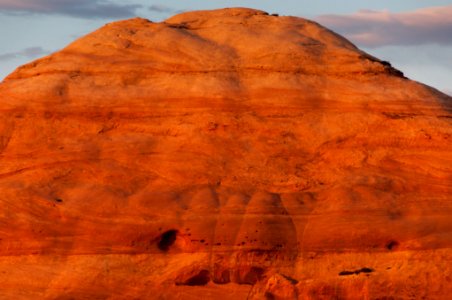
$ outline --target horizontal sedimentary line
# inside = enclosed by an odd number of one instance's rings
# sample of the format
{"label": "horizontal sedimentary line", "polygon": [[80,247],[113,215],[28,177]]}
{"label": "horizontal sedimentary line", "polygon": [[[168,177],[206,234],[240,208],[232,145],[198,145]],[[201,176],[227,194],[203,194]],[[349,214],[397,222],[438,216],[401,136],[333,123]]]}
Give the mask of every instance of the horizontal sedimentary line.
{"label": "horizontal sedimentary line", "polygon": [[[248,67],[233,69],[187,70],[182,70],[178,69],[168,70],[156,68],[144,69],[141,66],[141,71],[137,72],[125,71],[116,70],[113,72],[107,70],[103,71],[85,71],[63,70],[37,72],[24,77],[22,73],[19,77],[15,77],[16,73],[10,74],[14,76],[6,77],[4,81],[6,83],[11,80],[20,79],[25,79],[33,77],[45,75],[64,74],[68,75],[68,77],[75,79],[81,77],[81,75],[85,76],[102,75],[102,77],[110,77],[107,75],[115,75],[122,74],[126,75],[123,79],[139,76],[137,77],[145,78],[153,74],[202,74],[225,73],[229,73],[238,74],[248,72],[259,72],[274,73],[291,74],[313,76],[319,76],[323,77],[327,76],[344,77],[344,75],[354,76],[357,75],[389,75],[390,73],[386,71],[367,70],[347,72],[337,72],[326,69],[322,72],[314,72],[306,70],[296,69],[285,69],[287,70],[258,67]],[[20,74],[21,69],[17,70]],[[118,65],[123,62],[117,62]],[[71,73],[76,73],[72,75]]]}

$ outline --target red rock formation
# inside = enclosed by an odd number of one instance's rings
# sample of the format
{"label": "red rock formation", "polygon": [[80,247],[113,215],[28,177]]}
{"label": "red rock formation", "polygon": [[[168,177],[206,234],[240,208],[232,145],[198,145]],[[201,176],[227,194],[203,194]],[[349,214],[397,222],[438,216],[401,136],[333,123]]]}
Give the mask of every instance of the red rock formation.
{"label": "red rock formation", "polygon": [[311,21],[293,17],[278,17],[247,8],[183,13],[158,24],[140,18],[111,23],[58,52],[19,68],[0,85],[0,299],[248,299],[446,299],[451,292],[452,226],[452,99],[429,87],[406,79],[400,71],[361,51],[345,39]]}

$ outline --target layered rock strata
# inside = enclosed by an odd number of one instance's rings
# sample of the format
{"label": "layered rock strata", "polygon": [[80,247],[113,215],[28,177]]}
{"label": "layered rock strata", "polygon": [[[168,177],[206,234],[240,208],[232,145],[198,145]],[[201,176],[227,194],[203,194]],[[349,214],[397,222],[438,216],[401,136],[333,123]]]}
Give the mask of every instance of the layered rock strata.
{"label": "layered rock strata", "polygon": [[394,299],[445,299],[452,291],[452,99],[434,89],[408,79],[387,63],[365,53],[342,37],[312,21],[294,17],[279,17],[246,8],[182,13],[159,24],[139,18],[108,24],[55,53],[19,68],[0,83],[0,299]]}

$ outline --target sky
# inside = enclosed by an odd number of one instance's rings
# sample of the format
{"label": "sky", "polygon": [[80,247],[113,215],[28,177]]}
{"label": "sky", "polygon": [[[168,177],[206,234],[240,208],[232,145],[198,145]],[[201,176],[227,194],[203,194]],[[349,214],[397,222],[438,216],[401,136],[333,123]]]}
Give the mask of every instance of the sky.
{"label": "sky", "polygon": [[155,21],[162,21],[173,15],[184,11],[230,7],[247,7],[259,9],[272,13],[302,17],[314,20],[344,36],[366,52],[383,60],[388,61],[411,79],[422,82],[452,95],[452,0],[315,0],[287,0],[283,1],[269,0],[228,1],[174,0],[156,1],[140,0],[0,0],[0,80],[21,65],[59,50],[74,40],[112,21],[138,16]]}

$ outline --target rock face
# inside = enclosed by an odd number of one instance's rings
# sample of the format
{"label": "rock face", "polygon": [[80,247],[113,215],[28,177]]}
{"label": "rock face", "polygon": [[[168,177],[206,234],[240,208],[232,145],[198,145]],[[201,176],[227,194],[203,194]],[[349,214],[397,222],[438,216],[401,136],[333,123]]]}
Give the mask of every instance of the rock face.
{"label": "rock face", "polygon": [[409,80],[388,64],[361,51],[345,39],[315,23],[301,18],[271,16],[264,12],[244,8],[183,13],[160,23],[134,19],[112,23],[78,40],[60,51],[19,68],[0,84],[0,299],[397,299],[446,299],[452,290],[452,99],[429,87]]}

